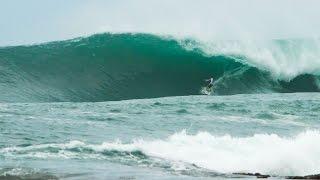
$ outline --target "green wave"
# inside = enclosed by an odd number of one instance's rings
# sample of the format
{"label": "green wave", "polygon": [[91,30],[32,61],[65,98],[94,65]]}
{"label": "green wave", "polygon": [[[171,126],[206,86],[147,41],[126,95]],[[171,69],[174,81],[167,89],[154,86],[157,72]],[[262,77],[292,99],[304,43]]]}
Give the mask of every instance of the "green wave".
{"label": "green wave", "polygon": [[158,97],[167,96],[192,95],[200,94],[200,88],[207,84],[203,80],[211,76],[217,80],[214,87],[216,95],[225,95],[243,93],[250,93],[319,91],[319,77],[311,74],[303,74],[288,82],[275,80],[268,71],[259,69],[244,63],[245,59],[240,63],[235,57],[226,55],[205,55],[199,48],[189,50],[182,46],[177,40],[148,34],[99,34],[88,37],[36,45],[8,47],[0,48],[0,102],[25,102],[80,101],[100,101]]}

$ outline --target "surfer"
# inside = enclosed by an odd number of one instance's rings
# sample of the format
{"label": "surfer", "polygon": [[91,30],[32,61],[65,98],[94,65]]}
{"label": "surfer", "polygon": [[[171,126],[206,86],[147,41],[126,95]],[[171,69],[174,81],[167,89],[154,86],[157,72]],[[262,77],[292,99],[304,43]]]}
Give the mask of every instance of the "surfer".
{"label": "surfer", "polygon": [[208,86],[207,84],[207,89],[211,89],[213,86],[214,81],[212,77],[209,77],[211,78],[204,81],[209,82]]}

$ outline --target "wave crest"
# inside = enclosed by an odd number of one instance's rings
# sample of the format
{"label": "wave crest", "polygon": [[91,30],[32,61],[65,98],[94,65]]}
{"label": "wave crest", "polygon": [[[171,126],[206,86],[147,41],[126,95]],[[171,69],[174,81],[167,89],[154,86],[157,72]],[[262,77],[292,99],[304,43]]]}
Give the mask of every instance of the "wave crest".
{"label": "wave crest", "polygon": [[206,56],[226,56],[234,58],[234,60],[257,68],[263,70],[270,72],[275,79],[287,80],[287,81],[291,80],[300,75],[309,74],[320,75],[320,41],[317,39],[288,39],[286,40],[269,40],[243,41],[216,41],[212,42],[190,41],[185,41],[181,40],[180,44],[188,50],[193,50],[197,49],[202,51]]}

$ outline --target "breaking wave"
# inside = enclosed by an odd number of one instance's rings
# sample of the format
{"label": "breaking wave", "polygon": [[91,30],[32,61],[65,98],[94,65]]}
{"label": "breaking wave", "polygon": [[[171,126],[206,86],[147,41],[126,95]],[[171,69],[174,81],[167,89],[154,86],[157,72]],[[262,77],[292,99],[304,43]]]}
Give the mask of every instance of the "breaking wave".
{"label": "breaking wave", "polygon": [[202,87],[206,85],[204,79],[213,76],[216,81],[214,87],[214,95],[222,95],[245,93],[292,92],[320,92],[319,84],[320,60],[320,46],[317,40],[283,40],[261,41],[227,41],[205,42],[192,39],[176,39],[172,37],[165,37],[148,34],[98,34],[88,37],[36,45],[7,47],[0,48],[0,102],[41,102],[64,101],[99,101],[184,95],[192,95],[199,94]]}
{"label": "breaking wave", "polygon": [[73,141],[63,144],[45,144],[14,147],[8,147],[0,149],[1,155],[7,158],[38,158],[42,159],[59,158],[94,159],[107,159],[116,162],[131,165],[138,165],[171,169],[172,171],[185,173],[189,171],[196,173],[211,172],[219,174],[257,172],[280,176],[305,175],[318,173],[320,160],[318,156],[320,152],[320,132],[308,130],[293,137],[282,137],[275,134],[257,134],[247,137],[233,137],[229,135],[221,136],[214,136],[207,132],[200,132],[195,135],[189,135],[184,131],[174,134],[166,139],[162,140],[145,140],[141,139],[128,143],[123,143],[119,141],[111,142],[107,142],[100,144],[89,144],[79,141]]}

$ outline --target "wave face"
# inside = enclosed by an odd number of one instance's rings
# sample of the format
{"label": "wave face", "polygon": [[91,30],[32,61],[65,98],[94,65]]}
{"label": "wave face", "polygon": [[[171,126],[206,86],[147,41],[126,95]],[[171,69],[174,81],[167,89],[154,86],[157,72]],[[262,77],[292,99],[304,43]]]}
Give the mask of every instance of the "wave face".
{"label": "wave face", "polygon": [[206,86],[204,79],[213,76],[216,80],[214,88],[215,94],[222,95],[245,93],[288,92],[315,92],[320,91],[319,84],[319,76],[320,66],[318,57],[319,47],[315,41],[298,40],[292,41],[274,41],[266,46],[248,46],[242,42],[228,42],[205,45],[194,40],[187,39],[179,40],[147,34],[97,34],[89,37],[37,45],[9,47],[0,48],[0,101],[5,102],[40,102],[63,101],[95,101],[116,100],[199,94],[201,87]]}

